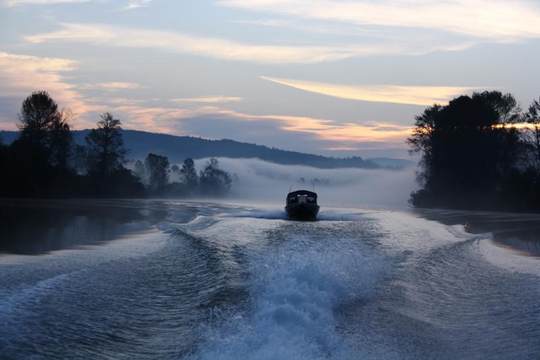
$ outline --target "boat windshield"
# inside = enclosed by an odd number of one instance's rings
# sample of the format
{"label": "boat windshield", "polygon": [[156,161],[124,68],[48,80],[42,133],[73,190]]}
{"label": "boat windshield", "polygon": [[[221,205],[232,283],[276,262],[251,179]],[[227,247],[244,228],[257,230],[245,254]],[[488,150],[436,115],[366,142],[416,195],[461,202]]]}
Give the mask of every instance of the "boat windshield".
{"label": "boat windshield", "polygon": [[287,197],[289,198],[286,200],[290,203],[316,203],[317,200],[315,196],[311,196],[306,194],[296,194],[292,196]]}

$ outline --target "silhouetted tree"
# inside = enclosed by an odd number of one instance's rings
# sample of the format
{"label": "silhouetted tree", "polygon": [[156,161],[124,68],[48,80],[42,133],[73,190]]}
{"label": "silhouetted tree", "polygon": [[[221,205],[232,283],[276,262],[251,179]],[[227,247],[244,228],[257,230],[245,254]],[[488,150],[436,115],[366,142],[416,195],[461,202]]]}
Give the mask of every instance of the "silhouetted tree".
{"label": "silhouetted tree", "polygon": [[200,173],[199,179],[200,183],[200,187],[202,194],[207,195],[222,195],[227,193],[230,189],[232,181],[231,176],[226,172],[220,169],[219,166],[218,160],[212,157],[208,162],[205,167]]}
{"label": "silhouetted tree", "polygon": [[[0,168],[2,172],[2,175],[0,175],[0,189],[1,189],[5,189],[7,185],[7,176],[10,176],[6,174],[8,171],[12,171],[8,164],[7,157],[8,159],[8,146],[4,145],[2,138],[0,134]],[[0,194],[1,194],[1,190],[0,190]]]}
{"label": "silhouetted tree", "polygon": [[50,165],[57,167],[63,170],[67,170],[68,166],[68,162],[72,152],[72,138],[69,123],[72,114],[68,111],[59,111],[56,103],[49,95],[46,91],[39,91],[33,93],[24,100],[19,117],[20,121],[19,127],[21,131],[20,137],[20,141],[42,155],[46,155]]}
{"label": "silhouetted tree", "polygon": [[85,139],[88,147],[88,169],[90,174],[95,175],[103,179],[123,167],[126,152],[121,133],[121,120],[115,119],[111,113],[105,113],[99,116],[101,118],[97,123],[97,129],[92,129]]}
{"label": "silhouetted tree", "polygon": [[193,159],[189,158],[184,160],[181,171],[182,181],[185,185],[188,190],[192,192],[197,188],[199,180],[198,178]]}
{"label": "silhouetted tree", "polygon": [[75,172],[80,175],[88,175],[88,149],[86,146],[75,144],[73,149],[72,164]]}
{"label": "silhouetted tree", "polygon": [[72,148],[71,132],[69,126],[67,112],[60,112],[56,103],[46,91],[34,92],[23,101],[19,118],[20,136],[10,147],[10,161],[12,169],[10,176],[13,193],[22,196],[60,196],[70,191],[70,184],[74,183],[70,177],[74,174],[69,165]]}
{"label": "silhouetted tree", "polygon": [[73,115],[68,111],[59,111],[56,103],[45,91],[33,92],[23,102],[19,117],[19,137],[8,147],[0,145],[0,167],[3,171],[0,181],[0,196],[43,197],[98,196],[140,196],[144,194],[144,188],[132,172],[123,166],[125,151],[120,130],[120,122],[107,113],[102,115],[97,128],[91,131],[86,138],[87,146],[74,145],[69,123]]}
{"label": "silhouetted tree", "polygon": [[534,166],[540,171],[540,97],[539,100],[535,100],[531,105],[525,115],[525,121],[532,127],[529,129],[530,135],[530,142],[532,146],[533,150]]}
{"label": "silhouetted tree", "polygon": [[169,167],[169,162],[167,157],[154,154],[148,154],[145,160],[145,166],[146,172],[148,179],[149,188],[152,193],[160,193],[164,191],[168,183]]}
{"label": "silhouetted tree", "polygon": [[58,118],[61,116],[57,104],[49,95],[46,91],[35,91],[23,101],[19,118],[20,140],[31,144],[36,147],[40,147],[44,149],[48,144],[47,131],[53,127],[53,123],[58,122]]}
{"label": "silhouetted tree", "polygon": [[181,177],[181,171],[180,167],[176,164],[173,164],[170,169],[170,179],[171,183],[179,182]]}
{"label": "silhouetted tree", "polygon": [[145,166],[141,160],[137,160],[134,165],[134,175],[138,178],[141,183],[146,184],[147,182],[147,178]]}
{"label": "silhouetted tree", "polygon": [[58,168],[63,172],[69,171],[69,163],[73,153],[73,139],[68,121],[71,117],[67,112],[62,112],[53,120],[50,126],[48,146],[50,150],[50,160],[52,165]]}
{"label": "silhouetted tree", "polygon": [[86,154],[88,174],[91,189],[94,196],[141,196],[144,192],[144,188],[142,184],[138,179],[130,170],[124,167],[126,150],[125,151],[121,130],[121,120],[115,119],[111,113],[105,113],[100,116],[96,129],[92,129],[86,137]]}
{"label": "silhouetted tree", "polygon": [[435,105],[426,109],[420,116],[416,117],[416,127],[408,141],[413,151],[422,153],[419,180],[423,188],[412,195],[412,203],[418,206],[447,206],[472,208],[495,207],[510,189],[506,180],[513,176],[523,164],[523,144],[518,130],[510,125],[519,120],[520,109],[512,95],[494,91],[473,94],[472,96],[461,96],[453,100],[446,106]]}

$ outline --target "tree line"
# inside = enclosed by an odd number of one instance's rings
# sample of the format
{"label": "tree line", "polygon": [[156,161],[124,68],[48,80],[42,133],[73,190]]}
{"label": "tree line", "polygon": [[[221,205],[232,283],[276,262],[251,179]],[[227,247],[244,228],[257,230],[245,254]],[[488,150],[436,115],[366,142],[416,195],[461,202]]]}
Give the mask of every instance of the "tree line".
{"label": "tree line", "polygon": [[[217,159],[210,159],[198,175],[193,159],[186,159],[181,168],[176,165],[170,165],[167,157],[155,154],[149,154],[144,161],[136,161],[133,169],[128,168],[127,151],[124,145],[121,129],[121,121],[109,113],[101,114],[95,128],[90,130],[83,146],[74,142],[70,126],[73,116],[69,111],[60,110],[57,104],[46,91],[37,91],[28,96],[22,103],[18,125],[19,137],[9,145],[3,144],[0,138],[0,196],[7,197],[133,197],[156,196],[217,196],[224,195],[230,190],[233,178],[230,174],[220,168]],[[175,177],[176,181],[171,181],[171,175]]]}
{"label": "tree line", "polygon": [[411,195],[411,203],[417,207],[439,207],[469,209],[489,209],[519,211],[540,211],[540,99],[533,102],[527,110],[522,110],[513,95],[494,91],[486,91],[458,97],[449,102],[447,106],[435,105],[427,108],[421,115],[417,116],[412,136],[408,140],[413,152],[420,153],[421,159],[418,180],[422,188]]}

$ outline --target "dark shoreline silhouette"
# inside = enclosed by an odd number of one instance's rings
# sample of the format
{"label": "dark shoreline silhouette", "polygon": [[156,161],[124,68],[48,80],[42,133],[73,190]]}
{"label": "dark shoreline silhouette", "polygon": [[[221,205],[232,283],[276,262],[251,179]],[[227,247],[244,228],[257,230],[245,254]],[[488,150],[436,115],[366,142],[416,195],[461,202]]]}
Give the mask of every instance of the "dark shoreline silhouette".
{"label": "dark shoreline silhouette", "polygon": [[458,97],[445,106],[435,105],[426,109],[423,114],[417,116],[413,134],[408,140],[413,152],[421,153],[420,170],[417,177],[422,188],[411,195],[411,202],[413,206],[421,208],[445,208],[479,210],[495,210],[525,212],[540,212],[540,101],[534,101],[527,112],[523,112],[512,95],[493,91]]}
{"label": "dark shoreline silhouette", "polygon": [[[210,159],[201,171],[197,173],[192,159],[185,159],[181,170],[177,165],[171,165],[167,157],[151,153],[147,155],[144,163],[138,160],[133,170],[127,167],[127,150],[124,143],[121,121],[109,113],[102,113],[96,127],[88,131],[84,139],[84,145],[75,142],[70,126],[72,115],[69,111],[60,110],[56,102],[44,91],[38,91],[33,93],[24,100],[19,117],[19,134],[9,145],[2,144],[0,138],[0,168],[2,172],[0,179],[0,198],[136,198],[148,196],[188,197],[193,196],[224,196],[230,189],[234,177],[221,169],[216,159]],[[176,172],[181,181],[170,182],[170,172]]]}

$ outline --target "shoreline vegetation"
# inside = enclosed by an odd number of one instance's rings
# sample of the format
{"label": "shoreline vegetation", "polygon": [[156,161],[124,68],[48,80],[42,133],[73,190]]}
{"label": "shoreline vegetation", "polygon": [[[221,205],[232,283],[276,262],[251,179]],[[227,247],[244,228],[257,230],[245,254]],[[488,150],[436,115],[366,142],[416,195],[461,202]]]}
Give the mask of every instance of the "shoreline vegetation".
{"label": "shoreline vegetation", "polygon": [[[92,129],[85,138],[85,145],[79,145],[74,142],[69,123],[74,116],[68,111],[59,110],[57,103],[44,91],[36,91],[23,101],[19,118],[19,137],[9,145],[5,145],[0,141],[0,167],[3,171],[0,177],[0,197],[41,198],[125,198],[170,196],[175,197],[210,196],[222,196],[228,194],[234,177],[220,168],[217,159],[211,158],[198,174],[193,159],[185,159],[181,167],[169,164],[168,157],[149,153],[144,161],[136,160],[133,170],[127,167],[127,151],[124,145],[121,130],[121,121],[109,113],[102,113],[96,127]],[[174,175],[175,181],[171,181],[170,175]]]}
{"label": "shoreline vegetation", "polygon": [[[495,90],[456,97],[446,105],[432,105],[417,117],[412,134],[407,140],[412,153],[418,153],[421,158],[416,178],[421,188],[411,194],[410,203],[417,208],[445,208],[449,209],[536,212],[540,212],[540,99],[533,102],[526,111],[522,110],[513,96]],[[84,146],[75,142],[69,124],[74,116],[69,111],[61,110],[46,91],[36,91],[23,101],[19,118],[19,137],[7,146],[0,141],[0,168],[4,169],[0,181],[0,198],[113,198],[225,196],[238,176],[221,169],[217,159],[211,158],[199,172],[192,158],[187,158],[180,164],[171,164],[166,156],[149,153],[144,160],[135,160],[128,166],[127,153],[122,136],[121,122],[109,113],[101,114],[96,127],[87,133]]]}
{"label": "shoreline vegetation", "polygon": [[460,96],[452,100],[447,106],[435,105],[427,108],[421,115],[417,116],[413,133],[408,139],[412,152],[421,154],[420,168],[417,174],[421,189],[412,193],[410,202],[416,208],[441,208],[471,210],[489,210],[523,212],[540,212],[540,100],[534,101],[526,111],[522,110],[513,96],[496,91],[487,91],[467,96]]}

